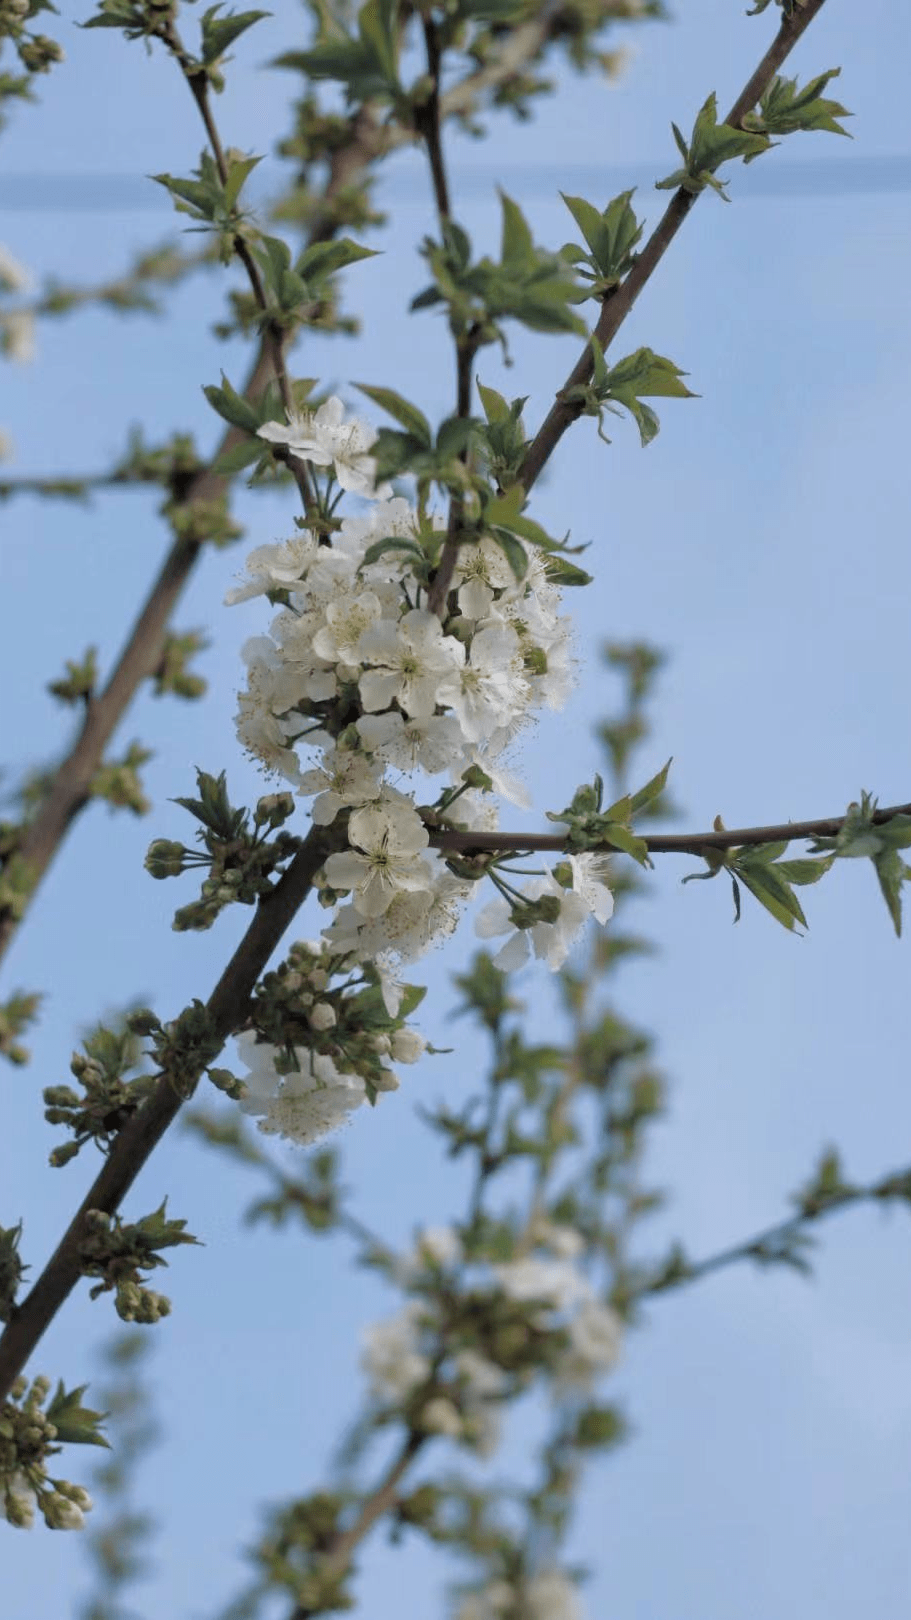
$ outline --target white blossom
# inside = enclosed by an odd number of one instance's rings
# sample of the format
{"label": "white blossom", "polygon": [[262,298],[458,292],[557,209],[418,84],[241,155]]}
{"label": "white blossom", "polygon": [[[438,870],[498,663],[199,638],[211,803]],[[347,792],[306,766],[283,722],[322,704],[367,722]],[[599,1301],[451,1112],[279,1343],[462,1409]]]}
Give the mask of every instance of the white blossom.
{"label": "white blossom", "polygon": [[409,717],[425,717],[433,714],[442,680],[464,663],[465,651],[462,643],[452,637],[444,636],[438,616],[421,609],[411,609],[395,624],[385,620],[368,627],[360,639],[358,653],[360,661],[368,666],[360,676],[359,686],[365,709],[370,713],[389,708],[396,701]]}
{"label": "white blossom", "polygon": [[266,423],[257,430],[259,436],[272,443],[285,445],[295,457],[318,466],[332,466],[337,480],[342,489],[369,496],[375,494],[375,461],[367,454],[376,439],[375,429],[355,418],[344,422],[344,406],[339,398],[332,396],[314,412],[289,412],[287,426],[276,422]]}
{"label": "white blossom", "polygon": [[529,690],[520,655],[518,637],[510,627],[502,624],[481,629],[472,639],[469,660],[442,682],[438,694],[438,701],[449,705],[457,715],[466,739],[471,743],[483,743],[499,728],[506,727],[525,706]]}
{"label": "white blossom", "polygon": [[351,815],[348,831],[352,849],[330,855],[324,865],[328,880],[333,887],[352,891],[354,907],[366,917],[375,918],[386,912],[397,892],[427,889],[431,880],[430,868],[418,855],[429,843],[428,833],[416,811],[386,803],[357,810]]}
{"label": "white blossom", "polygon": [[322,765],[306,772],[301,777],[298,791],[303,795],[318,794],[311,808],[311,818],[316,825],[330,825],[343,807],[362,805],[378,798],[380,793],[380,783],[376,772],[364,755],[353,751],[334,748],[325,755]]}
{"label": "white blossom", "polygon": [[236,1038],[242,1060],[250,1072],[244,1077],[245,1095],[240,1104],[241,1110],[257,1117],[258,1129],[266,1134],[278,1134],[304,1145],[309,1145],[330,1133],[347,1121],[349,1115],[366,1100],[366,1090],[361,1076],[340,1072],[330,1057],[301,1049],[294,1049],[300,1071],[281,1076],[275,1068],[275,1049],[267,1043],[257,1043],[253,1032],[245,1032]]}
{"label": "white blossom", "polygon": [[431,1360],[419,1347],[419,1330],[421,1311],[416,1302],[410,1302],[396,1316],[371,1325],[365,1332],[361,1360],[372,1394],[379,1400],[399,1404],[406,1400],[413,1390],[430,1376]]}
{"label": "white blossom", "polygon": [[561,1358],[557,1372],[558,1382],[567,1387],[588,1388],[597,1376],[611,1372],[619,1361],[623,1340],[623,1321],[613,1309],[595,1300],[584,1301],[568,1324],[569,1347]]}

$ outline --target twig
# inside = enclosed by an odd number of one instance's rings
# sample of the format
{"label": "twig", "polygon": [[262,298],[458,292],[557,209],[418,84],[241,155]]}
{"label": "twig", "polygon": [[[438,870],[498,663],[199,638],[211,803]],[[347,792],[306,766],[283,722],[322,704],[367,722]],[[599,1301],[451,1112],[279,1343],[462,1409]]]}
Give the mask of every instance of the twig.
{"label": "twig", "polygon": [[805,1227],[860,1202],[886,1202],[892,1199],[911,1201],[911,1167],[888,1174],[875,1183],[859,1187],[843,1186],[829,1194],[819,1193],[808,1206],[792,1217],[767,1228],[746,1240],[699,1261],[689,1262],[682,1256],[667,1274],[634,1291],[634,1298],[665,1292],[699,1280],[721,1269],[746,1259],[751,1259],[761,1264],[790,1264],[802,1270],[793,1239],[799,1239]]}
{"label": "twig", "polygon": [[[89,1209],[114,1214],[150,1155],[194,1090],[205,1069],[216,1060],[213,1052],[201,1060],[195,1074],[182,1077],[181,1090],[168,1072],[163,1073],[150,1097],[117,1135],[104,1165],[48,1263],[20,1305],[16,1307],[0,1340],[0,1401],[4,1398],[53,1318],[82,1275],[80,1252],[86,1234],[85,1217]],[[263,969],[306,896],[328,851],[325,831],[312,829],[273,891],[259,903],[255,916],[206,1003],[215,1034],[223,1044],[238,1025],[238,1009],[244,1008]]]}
{"label": "twig", "polygon": [[[355,1522],[338,1537],[331,1551],[321,1557],[318,1570],[329,1576],[342,1574],[348,1565],[352,1554],[377,1521],[395,1505],[399,1483],[430,1436],[409,1429],[397,1455],[374,1490],[366,1497]],[[316,1614],[324,1612],[321,1608],[297,1604],[288,1620],[309,1620]]]}
{"label": "twig", "polygon": [[[846,816],[834,817],[736,829],[714,829],[709,832],[642,836],[650,854],[675,854],[701,856],[705,850],[723,850],[744,846],[836,836],[845,823]],[[540,851],[558,853],[567,850],[567,836],[556,834],[525,834],[518,832],[484,832],[429,827],[430,847],[461,853]],[[872,817],[873,824],[882,825],[897,816],[911,816],[911,803],[876,810]]]}
{"label": "twig", "polygon": [[[605,296],[594,333],[605,352],[696,201],[698,195],[680,188],[673,196],[662,218],[624,281]],[[571,388],[588,383],[593,375],[592,345],[587,344],[528,448],[517,481],[528,491],[534,484],[565,431],[581,415],[582,405],[566,402],[565,395]],[[732,107],[724,122],[736,127],[757,102],[800,37],[821,9],[826,0],[806,0],[803,8],[783,17],[778,34]]]}

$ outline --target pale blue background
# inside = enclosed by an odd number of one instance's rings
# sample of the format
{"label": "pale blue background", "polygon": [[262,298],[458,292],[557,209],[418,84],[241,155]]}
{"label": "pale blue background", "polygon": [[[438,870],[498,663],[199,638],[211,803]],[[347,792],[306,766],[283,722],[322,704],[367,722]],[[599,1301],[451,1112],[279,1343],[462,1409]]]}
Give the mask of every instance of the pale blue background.
{"label": "pale blue background", "polygon": [[[887,803],[911,798],[907,736],[909,253],[907,83],[911,22],[904,6],[831,2],[792,58],[802,77],[842,62],[837,92],[854,111],[855,143],[808,135],[732,178],[733,207],[703,199],[629,321],[618,354],[644,342],[686,367],[699,400],[662,405],[662,436],[646,453],[619,420],[610,451],[584,422],[562,444],[534,508],[543,523],[588,542],[597,585],[574,601],[588,654],[571,716],[543,721],[523,751],[538,806],[553,805],[555,770],[572,786],[598,762],[588,729],[616,698],[594,652],[603,637],[645,637],[669,650],[649,768],[674,753],[674,790],[691,827],[836,813],[865,786]],[[613,1384],[637,1428],[633,1442],[591,1471],[570,1550],[594,1567],[586,1601],[592,1620],[835,1620],[907,1610],[911,1569],[911,1248],[906,1214],[863,1211],[828,1223],[815,1282],[736,1270],[650,1307]],[[653,1136],[648,1175],[673,1195],[651,1228],[656,1251],[674,1235],[702,1254],[776,1220],[826,1142],[840,1143],[858,1180],[910,1162],[908,945],[895,941],[869,867],[843,866],[807,897],[810,937],[791,939],[751,905],[734,932],[724,886],[678,886],[685,863],[662,860],[640,916],[662,953],[623,977],[624,1009],[658,1031],[671,1112]],[[208,1247],[177,1255],[165,1281],[175,1314],[157,1333],[158,1406],[169,1436],[145,1468],[145,1498],[164,1525],[156,1574],[136,1592],[142,1614],[211,1617],[245,1578],[237,1548],[255,1536],[258,1503],[319,1485],[343,1419],[357,1406],[359,1332],[394,1303],[373,1278],[348,1271],[344,1245],[238,1229],[237,1215],[255,1185],[175,1133],[156,1156],[127,1207],[140,1215],[164,1196]],[[31,1069],[7,1073],[2,1222],[25,1218],[25,1255],[37,1270],[95,1169],[87,1159],[53,1175],[43,1167],[54,1137],[41,1118],[40,1086],[61,1080],[83,1025],[138,994],[166,1014],[207,991],[247,920],[238,913],[202,937],[170,934],[170,912],[190,891],[148,880],[141,859],[152,834],[186,837],[189,824],[167,796],[192,790],[192,766],[228,767],[237,797],[259,785],[239,755],[231,721],[242,637],[263,624],[259,609],[219,606],[241,558],[236,551],[207,554],[176,619],[212,635],[205,706],[139,699],[122,732],[156,748],[146,780],[157,807],[145,822],[95,809],[78,823],[23,929],[5,983],[50,989]],[[572,81],[531,127],[502,123],[487,146],[459,142],[453,162],[457,208],[481,244],[495,244],[498,178],[524,203],[539,239],[558,244],[572,233],[558,187],[604,202],[633,177],[650,220],[662,203],[646,182],[675,165],[668,120],[687,126],[710,88],[728,106],[772,33],[772,15],[748,21],[734,0],[689,0],[672,25],[631,30],[637,54],[619,88]],[[3,755],[17,767],[67,742],[68,724],[43,683],[92,640],[109,662],[166,545],[150,494],[126,490],[85,509],[22,502],[3,509]],[[244,365],[209,338],[214,282],[182,289],[169,325],[96,313],[45,328],[37,367],[5,370],[0,422],[15,433],[19,471],[103,467],[120,451],[132,420],[153,436],[185,424],[208,447],[218,431],[198,387]],[[19,111],[3,143],[7,175],[187,173],[202,144],[195,111],[172,65],[113,34],[77,32],[68,5],[57,25],[69,62],[41,86],[43,108]],[[388,167],[385,257],[351,271],[349,305],[367,316],[361,341],[305,344],[299,372],[392,383],[434,415],[449,409],[451,365],[439,320],[406,317],[407,299],[425,280],[414,246],[433,220],[422,166],[407,154]],[[395,1240],[458,1211],[462,1180],[414,1118],[414,1103],[463,1097],[484,1055],[462,1026],[437,1023],[436,1040],[462,1049],[406,1074],[402,1090],[347,1133],[345,1171],[365,1217]],[[134,180],[135,213],[67,209],[56,178],[57,207],[6,213],[1,239],[36,271],[93,279],[171,227],[154,189]],[[74,1612],[86,1579],[78,1536],[3,1534],[4,1611],[9,1620],[54,1620]],[[283,83],[255,66],[296,40],[297,8],[281,5],[251,37],[217,113],[227,143],[263,152],[282,130]],[[459,1572],[415,1542],[399,1553],[375,1537],[361,1557],[363,1613],[376,1620],[444,1615],[443,1579]],[[88,1381],[114,1313],[80,1294],[47,1335],[32,1370]],[[515,334],[508,379],[489,350],[481,377],[531,396],[534,423],[575,357],[574,342]],[[250,544],[288,532],[286,504],[247,501]],[[446,1006],[448,975],[474,948],[469,929],[428,969],[434,1005]]]}

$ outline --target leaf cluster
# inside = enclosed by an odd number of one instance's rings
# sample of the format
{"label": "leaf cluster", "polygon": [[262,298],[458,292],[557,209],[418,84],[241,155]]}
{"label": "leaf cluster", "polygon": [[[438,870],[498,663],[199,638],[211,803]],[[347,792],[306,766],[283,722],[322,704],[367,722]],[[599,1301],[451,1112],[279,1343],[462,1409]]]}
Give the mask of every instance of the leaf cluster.
{"label": "leaf cluster", "polygon": [[[782,859],[788,847],[788,840],[742,846],[724,851],[708,849],[703,852],[708,868],[707,872],[690,874],[681,881],[715,878],[722,869],[731,876],[735,921],[740,921],[742,883],[781,925],[792,932],[797,924],[806,929],[808,925],[794,887],[815,883],[830,869],[833,857],[823,859],[801,858],[786,860]],[[716,830],[723,830],[716,819]]]}
{"label": "leaf cluster", "polygon": [[[802,131],[820,130],[851,137],[839,122],[840,118],[853,116],[840,103],[821,94],[831,80],[839,75],[841,70],[836,68],[819,75],[801,88],[796,80],[777,76],[761,98],[758,111],[746,114],[743,120],[744,129],[770,137]],[[751,162],[753,157],[747,155],[745,162]]]}
{"label": "leaf cluster", "polygon": [[813,852],[831,850],[831,858],[868,858],[872,861],[879,886],[897,936],[901,935],[902,917],[901,890],[904,882],[911,878],[911,868],[898,853],[911,845],[911,816],[897,815],[885,820],[878,816],[877,800],[867,792],[862,792],[860,800],[849,804],[842,826],[834,837],[818,837],[811,845]]}
{"label": "leaf cluster", "polygon": [[629,855],[641,866],[651,866],[647,843],[633,831],[633,821],[659,799],[665,789],[671,760],[635,793],[625,794],[606,809],[602,809],[604,784],[600,775],[596,774],[592,784],[578,787],[568,807],[559,813],[547,812],[548,820],[565,824],[569,829],[565,845],[571,852],[611,848]]}
{"label": "leaf cluster", "polygon": [[630,201],[633,194],[632,190],[617,195],[602,212],[585,199],[560,193],[580,230],[587,245],[587,250],[575,244],[567,244],[561,249],[562,256],[574,265],[578,274],[589,283],[588,289],[579,293],[579,301],[586,297],[601,300],[619,284],[636,262],[636,249],[645,228],[633,211]]}
{"label": "leaf cluster", "polygon": [[717,180],[716,171],[723,163],[740,158],[754,157],[769,149],[770,144],[767,135],[745,131],[717,121],[717,99],[713,92],[706,100],[696,118],[689,143],[676,124],[672,124],[672,131],[683,161],[683,166],[661,181],[656,182],[656,189],[684,190],[694,196],[709,186],[724,200],[728,201],[724,189],[726,182]]}
{"label": "leaf cluster", "polygon": [[660,421],[655,411],[643,401],[648,397],[696,398],[682,380],[685,374],[673,362],[644,347],[609,367],[598,339],[593,333],[589,339],[593,360],[591,381],[562,390],[561,398],[580,409],[581,413],[597,417],[599,437],[610,443],[603,431],[604,409],[618,415],[623,408],[632,416],[638,428],[642,447],[646,447],[656,436],[660,428]]}
{"label": "leaf cluster", "polygon": [[441,242],[427,236],[420,251],[431,269],[432,282],[411,301],[412,311],[442,305],[446,308],[451,332],[458,343],[467,346],[472,354],[482,346],[498,341],[507,354],[503,322],[512,318],[534,332],[586,334],[586,326],[572,307],[581,300],[576,272],[567,257],[537,246],[520,207],[501,190],[502,225],[499,259],[473,259],[471,240],[466,231],[452,220],[443,223]]}
{"label": "leaf cluster", "polygon": [[295,809],[293,796],[287,792],[264,795],[251,813],[247,807],[234,807],[229,800],[224,771],[216,777],[200,769],[196,771],[199,797],[178,797],[175,801],[201,824],[197,834],[203,850],[192,850],[176,840],[154,839],[145,857],[145,868],[156,880],[178,876],[192,867],[204,867],[208,872],[202,883],[199,900],[180,908],[175,914],[173,926],[177,931],[209,929],[225,906],[234,903],[253,905],[272,889],[280,872],[300,846],[301,838],[281,829]]}

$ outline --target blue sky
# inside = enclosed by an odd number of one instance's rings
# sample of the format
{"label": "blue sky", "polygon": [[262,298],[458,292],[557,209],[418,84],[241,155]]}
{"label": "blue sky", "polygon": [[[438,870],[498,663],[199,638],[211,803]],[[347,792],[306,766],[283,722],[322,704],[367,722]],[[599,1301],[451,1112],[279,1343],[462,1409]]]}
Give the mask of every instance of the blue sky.
{"label": "blue sky", "polygon": [[[601,638],[644,637],[668,650],[649,769],[674,754],[674,793],[690,827],[834,814],[866,787],[888,804],[908,800],[906,378],[911,353],[906,290],[911,228],[906,192],[876,189],[749,195],[734,170],[731,207],[702,199],[618,339],[618,354],[645,343],[684,366],[699,399],[664,404],[660,439],[644,453],[632,428],[618,420],[609,450],[583,422],[562,443],[533,508],[544,525],[589,542],[595,585],[575,600],[586,664],[570,717],[541,722],[522,758],[540,815],[552,804],[555,761],[571,786],[598,764],[590,729],[615,699],[595,654]],[[911,1295],[907,1217],[864,1210],[826,1225],[814,1283],[738,1270],[653,1304],[614,1382],[636,1427],[633,1442],[592,1471],[571,1550],[593,1566],[588,1613],[630,1620],[848,1620],[862,1610],[902,1611],[909,1585]],[[662,861],[639,917],[661,952],[622,979],[623,1011],[656,1030],[672,1106],[653,1137],[648,1176],[671,1196],[651,1229],[656,1251],[673,1236],[701,1255],[777,1220],[826,1143],[837,1143],[858,1180],[911,1161],[906,942],[895,941],[870,870],[846,863],[808,897],[809,936],[792,939],[751,906],[735,931],[723,885],[679,885],[690,862]],[[129,1207],[141,1214],[164,1196],[208,1247],[175,1256],[167,1282],[175,1313],[157,1332],[158,1407],[169,1436],[145,1470],[145,1499],[163,1522],[158,1567],[136,1596],[139,1611],[203,1620],[237,1589],[261,1500],[317,1486],[341,1426],[356,1404],[358,1333],[394,1303],[373,1278],[348,1270],[344,1247],[237,1228],[251,1185],[176,1134],[145,1170]],[[165,1013],[208,991],[245,918],[198,937],[169,932],[179,885],[152,885],[141,869],[150,836],[186,836],[185,818],[168,798],[191,790],[193,767],[226,768],[237,797],[260,787],[232,735],[241,639],[263,625],[258,609],[220,606],[241,558],[237,550],[206,556],[176,620],[210,633],[208,702],[186,708],[141,697],[122,730],[156,749],[147,780],[156,808],[144,823],[94,810],[76,827],[23,929],[4,982],[50,990],[30,1070],[9,1074],[2,1222],[25,1216],[25,1256],[37,1269],[84,1191],[89,1163],[50,1173],[39,1088],[66,1078],[70,1052],[86,1023],[138,994]],[[689,0],[670,25],[636,30],[629,74],[616,88],[569,80],[531,126],[498,125],[494,141],[453,144],[455,206],[479,243],[495,241],[498,180],[522,202],[540,240],[559,244],[572,234],[559,188],[605,203],[625,182],[674,167],[669,120],[687,127],[709,89],[731,102],[774,26],[729,0]],[[46,327],[35,367],[5,370],[0,423],[15,436],[18,472],[105,466],[138,420],[150,436],[186,425],[208,446],[218,432],[199,387],[245,364],[210,338],[215,281],[182,288],[167,324],[95,313]],[[166,543],[150,496],[125,490],[87,509],[20,503],[3,508],[4,686],[2,753],[15,766],[64,746],[68,730],[43,684],[90,641],[111,660]],[[112,34],[78,32],[68,5],[57,29],[69,56],[3,138],[8,175],[187,173],[201,147],[195,112],[171,65]],[[441,322],[406,315],[423,275],[415,246],[433,218],[422,166],[407,153],[389,166],[384,256],[350,272],[348,302],[365,316],[357,344],[309,342],[298,367],[346,390],[349,378],[389,383],[436,415],[449,409],[451,367]],[[792,58],[801,78],[839,63],[854,142],[806,135],[762,161],[799,178],[800,166],[911,156],[906,123],[907,11],[878,0],[857,9],[831,0]],[[467,1044],[407,1075],[401,1091],[345,1134],[346,1177],[366,1218],[393,1239],[458,1212],[462,1183],[414,1117],[414,1103],[459,1097],[481,1049]],[[92,279],[172,228],[166,206],[153,217],[138,186],[135,211],[7,210],[1,240],[37,273]],[[228,142],[264,152],[283,128],[279,80],[257,66],[295,39],[298,10],[282,5],[251,37],[217,112]],[[5,1535],[5,1593],[10,1620],[59,1620],[85,1580],[78,1537]],[[443,1613],[444,1562],[375,1542],[361,1560],[364,1614],[407,1620]],[[530,397],[533,423],[574,359],[574,342],[515,333],[511,373],[487,350],[481,380]],[[32,1368],[84,1383],[114,1316],[80,1294],[49,1332]],[[291,521],[283,499],[246,501],[250,545],[278,537]],[[434,1004],[446,1007],[449,975],[475,948],[468,929],[427,969]],[[643,182],[636,201],[653,221],[663,200]],[[531,973],[519,986],[532,1001],[542,988]]]}

